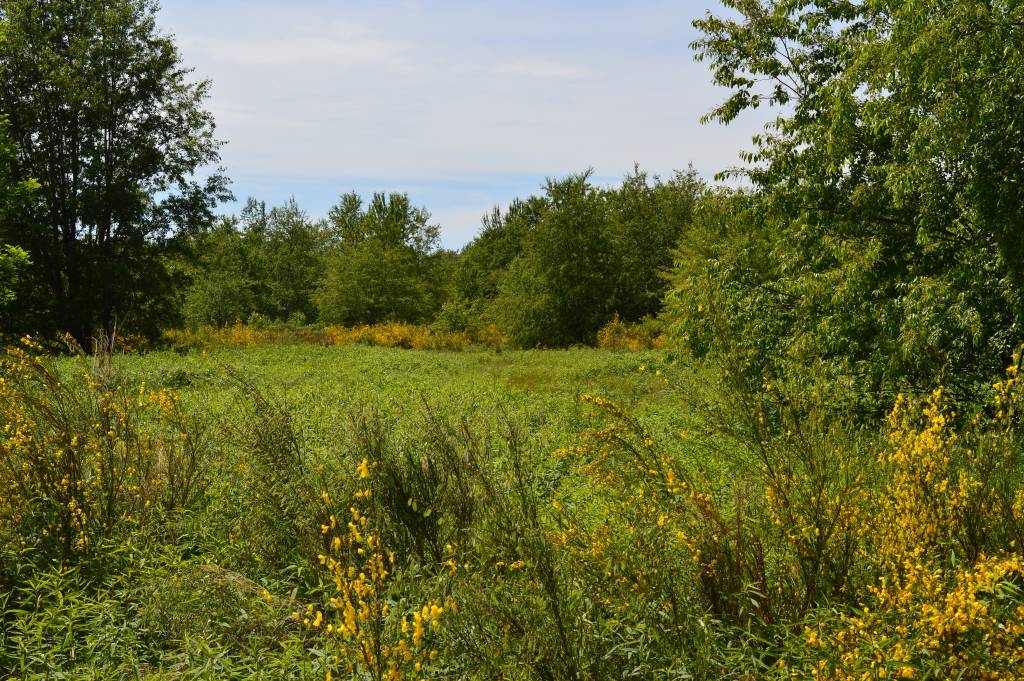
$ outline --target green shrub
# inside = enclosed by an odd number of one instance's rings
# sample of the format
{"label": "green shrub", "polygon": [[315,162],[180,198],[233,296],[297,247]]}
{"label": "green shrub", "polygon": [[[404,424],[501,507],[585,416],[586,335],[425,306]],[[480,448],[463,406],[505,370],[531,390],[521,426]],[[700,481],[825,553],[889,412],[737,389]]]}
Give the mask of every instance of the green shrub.
{"label": "green shrub", "polygon": [[91,362],[81,361],[77,373],[59,373],[51,360],[37,354],[39,348],[27,341],[25,348],[10,348],[0,363],[0,460],[0,529],[16,534],[21,542],[38,547],[45,555],[66,558],[91,552],[96,543],[125,525],[143,524],[157,513],[186,509],[204,497],[211,446],[201,422],[181,408],[173,391],[129,385],[111,368],[109,355],[99,353]]}

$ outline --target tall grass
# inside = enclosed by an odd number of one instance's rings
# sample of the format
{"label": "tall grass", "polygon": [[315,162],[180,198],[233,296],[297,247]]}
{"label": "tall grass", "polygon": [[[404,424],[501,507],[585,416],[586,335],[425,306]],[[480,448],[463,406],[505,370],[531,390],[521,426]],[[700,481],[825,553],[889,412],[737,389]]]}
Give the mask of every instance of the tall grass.
{"label": "tall grass", "polygon": [[[320,679],[506,678],[510,679],[719,678],[1015,678],[1024,664],[1024,491],[1019,430],[1023,392],[1016,363],[996,386],[991,405],[959,414],[944,393],[898,400],[882,433],[843,419],[807,385],[750,385],[726,373],[704,406],[706,430],[667,437],[630,409],[601,396],[580,395],[577,433],[567,433],[554,451],[530,436],[528,420],[500,409],[485,415],[409,398],[403,419],[367,403],[347,406],[315,440],[301,428],[300,408],[242,373],[226,377],[237,398],[216,432],[199,438],[172,392],[133,388],[109,366],[91,367],[74,380],[23,348],[11,352],[4,364],[6,485],[25,485],[22,462],[62,461],[74,435],[108,458],[83,458],[83,479],[101,479],[110,462],[146,472],[163,483],[112,488],[113,515],[102,516],[102,485],[71,508],[88,507],[84,522],[67,510],[67,491],[47,465],[31,475],[33,493],[5,496],[3,559],[0,663],[29,678],[70,670],[81,676],[160,673],[215,678],[282,677]],[[171,481],[167,461],[191,451],[199,463],[191,486]],[[57,565],[33,557],[48,535],[61,538],[46,550]],[[100,574],[87,555],[106,560]],[[184,442],[216,442],[189,451]]]}

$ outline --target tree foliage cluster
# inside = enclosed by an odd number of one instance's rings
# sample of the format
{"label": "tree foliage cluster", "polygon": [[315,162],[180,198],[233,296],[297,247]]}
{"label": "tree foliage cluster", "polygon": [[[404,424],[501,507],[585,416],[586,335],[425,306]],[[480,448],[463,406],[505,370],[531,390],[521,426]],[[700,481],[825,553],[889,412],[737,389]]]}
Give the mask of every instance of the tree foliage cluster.
{"label": "tree foliage cluster", "polygon": [[301,324],[315,321],[337,324],[373,323],[388,320],[417,322],[429,320],[438,305],[439,276],[447,254],[437,250],[438,229],[425,209],[412,206],[406,194],[375,194],[365,209],[358,194],[344,194],[325,220],[312,220],[293,200],[268,210],[265,204],[251,198],[239,216],[225,218],[189,238],[182,266],[190,283],[182,291],[182,312],[188,326],[229,324],[239,320],[286,321]]}
{"label": "tree foliage cluster", "polygon": [[707,189],[692,170],[664,180],[635,169],[618,188],[597,188],[587,172],[547,182],[543,195],[512,203],[506,212],[496,210],[484,218],[481,233],[463,250],[453,280],[453,296],[442,312],[442,321],[454,325],[497,324],[520,346],[563,346],[593,342],[599,329],[614,318],[635,322],[658,315],[667,285],[663,273],[672,263],[671,250],[689,225],[693,211]]}
{"label": "tree foliage cluster", "polygon": [[704,35],[693,45],[731,96],[707,118],[727,124],[751,108],[774,107],[779,115],[755,140],[741,174],[750,182],[749,192],[716,191],[701,207],[695,226],[678,249],[670,307],[676,330],[693,350],[728,355],[751,377],[772,379],[814,369],[847,382],[859,396],[873,396],[875,410],[901,389],[925,390],[940,381],[961,396],[976,397],[1005,366],[1024,337],[1024,112],[1024,7],[1013,1],[888,0],[877,2],[729,0],[730,18],[707,16],[696,24]]}
{"label": "tree foliage cluster", "polygon": [[176,285],[163,257],[174,234],[193,230],[211,220],[216,203],[228,196],[224,174],[215,170],[196,180],[195,170],[218,164],[220,142],[215,138],[213,116],[201,106],[209,93],[209,82],[193,80],[173,41],[156,27],[154,0],[57,0],[43,3],[30,0],[0,1],[0,112],[8,117],[13,153],[5,154],[1,174],[22,183],[34,177],[38,190],[0,221],[0,241],[27,250],[32,263],[25,271],[27,293],[20,304],[20,325],[39,332],[69,331],[83,343],[100,330],[108,335],[119,325],[129,324],[149,333],[173,316],[164,292]]}
{"label": "tree foliage cluster", "polygon": [[[21,205],[27,201],[31,194],[37,187],[36,183],[24,180],[17,181],[10,175],[9,164],[15,153],[15,149],[8,135],[9,122],[5,117],[0,117],[0,220],[11,214]],[[15,300],[20,278],[29,264],[28,255],[23,249],[4,243],[0,248],[0,323],[4,323],[4,317],[11,312],[10,308]]]}
{"label": "tree foliage cluster", "polygon": [[439,229],[425,209],[413,206],[406,194],[375,194],[367,203],[355,193],[344,194],[323,220],[311,220],[294,201],[268,211],[265,205],[251,199],[239,217],[225,219],[191,237],[186,251],[195,255],[184,268],[191,283],[183,292],[183,314],[188,325],[223,324],[252,319],[350,325],[387,322],[430,323],[446,331],[472,331],[495,325],[521,346],[561,346],[593,342],[600,327],[615,317],[635,322],[658,314],[667,283],[662,273],[672,264],[671,252],[705,189],[692,171],[663,181],[636,170],[617,188],[597,188],[586,173],[548,182],[542,195],[515,201],[504,211],[497,208],[484,217],[480,234],[459,253],[439,249]]}

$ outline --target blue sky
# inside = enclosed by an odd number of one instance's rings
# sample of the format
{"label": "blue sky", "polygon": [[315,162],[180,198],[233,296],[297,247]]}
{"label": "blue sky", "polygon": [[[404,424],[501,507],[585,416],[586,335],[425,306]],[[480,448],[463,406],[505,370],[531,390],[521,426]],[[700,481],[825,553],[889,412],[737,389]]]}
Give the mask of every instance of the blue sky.
{"label": "blue sky", "polygon": [[558,177],[592,167],[599,183],[614,184],[635,164],[665,176],[692,163],[706,177],[734,164],[762,122],[751,118],[728,127],[699,124],[699,117],[726,96],[711,84],[707,66],[696,62],[688,45],[697,36],[690,21],[717,6],[714,2],[635,0],[631,2],[464,2],[441,0],[384,0],[359,2],[316,0],[164,0],[159,20],[164,31],[175,35],[185,62],[214,83],[208,106],[214,113],[225,145],[222,157],[239,201],[250,195],[276,205],[293,195],[311,216],[321,217],[343,192],[403,191],[433,213],[446,247],[460,247],[478,231],[480,217],[492,207],[538,191],[546,177]]}

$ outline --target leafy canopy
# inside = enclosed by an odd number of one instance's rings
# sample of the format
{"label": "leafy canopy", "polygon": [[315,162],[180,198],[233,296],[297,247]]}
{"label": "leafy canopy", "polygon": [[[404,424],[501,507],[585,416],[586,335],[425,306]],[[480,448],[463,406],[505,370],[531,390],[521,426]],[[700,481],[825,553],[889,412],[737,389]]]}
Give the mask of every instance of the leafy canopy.
{"label": "leafy canopy", "polygon": [[[756,193],[756,217],[742,211],[736,216],[764,245],[757,277],[741,276],[729,262],[738,267],[751,240],[742,235],[707,265],[704,274],[718,278],[700,304],[724,306],[717,317],[744,320],[750,331],[766,323],[779,335],[767,357],[740,340],[730,345],[746,354],[741,361],[755,372],[780,373],[821,360],[835,374],[850,378],[862,392],[879,395],[907,386],[925,388],[941,378],[959,393],[976,394],[1010,359],[1013,348],[1024,339],[1024,108],[1024,6],[1008,0],[883,0],[871,1],[725,0],[731,19],[709,15],[695,23],[704,34],[693,46],[710,65],[716,82],[732,90],[730,97],[707,117],[727,124],[748,109],[773,105],[779,116],[755,140],[744,170]],[[684,258],[676,279],[690,277]]]}
{"label": "leafy canopy", "polygon": [[0,19],[5,23],[0,48],[0,110],[8,115],[15,152],[5,170],[17,178],[35,177],[40,185],[33,201],[0,224],[0,239],[22,247],[32,256],[31,273],[39,290],[44,291],[36,317],[86,340],[97,328],[108,332],[125,321],[147,331],[173,312],[168,294],[172,282],[160,256],[173,233],[198,229],[211,221],[215,202],[228,196],[225,178],[219,171],[197,180],[193,173],[220,160],[212,115],[202,107],[210,84],[192,79],[171,38],[156,27],[157,4],[152,0],[0,0]]}

